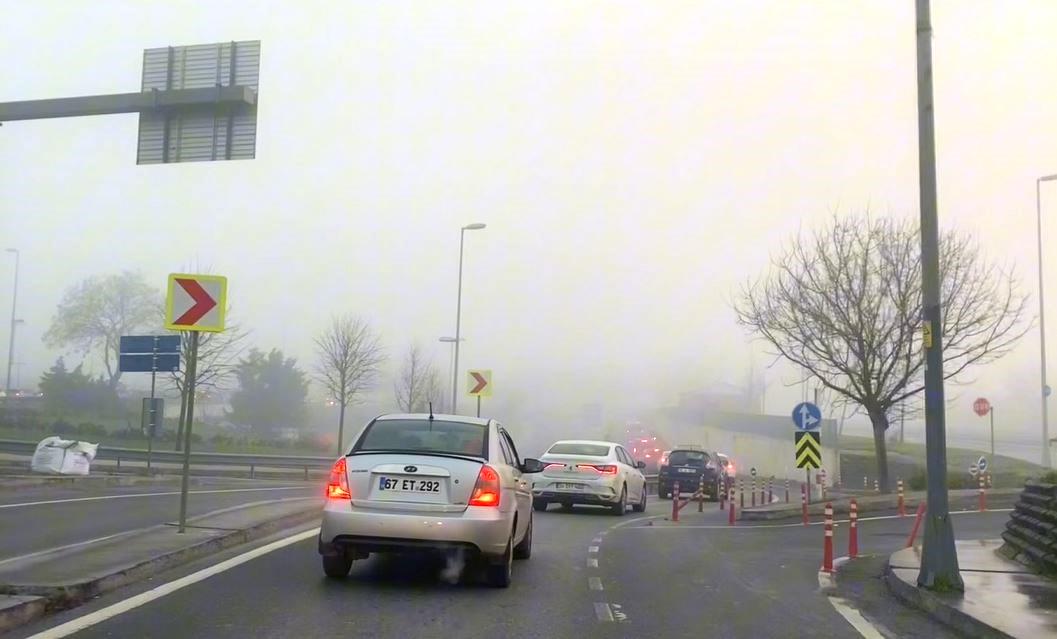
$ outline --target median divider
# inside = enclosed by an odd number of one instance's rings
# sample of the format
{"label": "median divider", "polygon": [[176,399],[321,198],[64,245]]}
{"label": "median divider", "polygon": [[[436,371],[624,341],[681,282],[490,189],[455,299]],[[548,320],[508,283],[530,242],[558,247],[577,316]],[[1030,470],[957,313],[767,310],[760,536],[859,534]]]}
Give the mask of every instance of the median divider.
{"label": "median divider", "polygon": [[187,533],[179,534],[174,524],[164,524],[127,532],[101,541],[13,558],[0,562],[0,595],[7,595],[7,605],[0,605],[0,632],[31,621],[47,613],[76,606],[91,598],[186,563],[271,534],[318,519],[322,511],[322,497],[308,497],[266,500],[216,511],[188,519]]}
{"label": "median divider", "polygon": [[[865,513],[880,513],[889,512],[898,516],[898,498],[897,494],[837,495],[833,494],[829,502],[842,512],[847,509],[853,496],[856,498],[860,517]],[[779,503],[753,508],[742,508],[739,518],[746,521],[770,521],[803,518],[803,505]],[[952,510],[968,510],[975,511],[979,509],[979,497],[977,488],[950,490],[948,493]],[[1012,508],[1020,493],[1020,489],[993,489],[988,496],[991,508]],[[904,508],[916,508],[918,504],[924,501],[926,496],[925,491],[904,494]],[[811,503],[806,506],[809,517],[817,517],[824,513],[824,503]]]}

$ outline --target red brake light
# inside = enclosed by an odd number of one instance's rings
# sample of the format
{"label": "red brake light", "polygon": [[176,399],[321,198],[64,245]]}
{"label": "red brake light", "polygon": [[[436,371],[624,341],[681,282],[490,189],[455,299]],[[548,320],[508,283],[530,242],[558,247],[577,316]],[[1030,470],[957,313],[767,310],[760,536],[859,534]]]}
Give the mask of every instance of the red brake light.
{"label": "red brake light", "polygon": [[617,465],[596,465],[584,464],[582,465],[578,465],[578,469],[585,470],[589,469],[604,475],[613,475],[617,474]]}
{"label": "red brake light", "polygon": [[326,497],[334,499],[351,499],[351,493],[347,477],[346,457],[342,457],[333,465],[326,488]]}
{"label": "red brake light", "polygon": [[500,492],[501,490],[498,472],[490,466],[484,464],[481,468],[468,505],[473,506],[479,506],[498,507],[500,502]]}

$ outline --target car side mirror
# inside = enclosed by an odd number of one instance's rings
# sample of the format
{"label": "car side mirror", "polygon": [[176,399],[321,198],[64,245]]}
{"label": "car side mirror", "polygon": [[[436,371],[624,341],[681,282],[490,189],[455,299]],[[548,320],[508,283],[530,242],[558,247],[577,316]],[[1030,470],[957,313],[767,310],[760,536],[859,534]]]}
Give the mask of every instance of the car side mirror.
{"label": "car side mirror", "polygon": [[641,470],[646,468],[646,463],[642,461],[638,461],[635,465],[636,468]]}
{"label": "car side mirror", "polygon": [[543,471],[545,466],[543,462],[537,459],[531,458],[525,458],[522,463],[520,471],[524,473],[538,473]]}

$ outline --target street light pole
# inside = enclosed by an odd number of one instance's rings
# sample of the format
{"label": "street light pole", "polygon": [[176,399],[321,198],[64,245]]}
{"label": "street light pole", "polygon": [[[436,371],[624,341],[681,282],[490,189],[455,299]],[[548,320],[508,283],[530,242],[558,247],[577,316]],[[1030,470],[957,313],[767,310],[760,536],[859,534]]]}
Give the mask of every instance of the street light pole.
{"label": "street light pole", "polygon": [[1044,275],[1043,264],[1042,225],[1041,202],[1041,186],[1043,182],[1057,180],[1057,174],[1039,177],[1036,182],[1037,228],[1038,263],[1040,357],[1041,387],[1042,443],[1042,465],[1047,468],[1051,467],[1052,462],[1050,452],[1050,448],[1048,424],[1048,394],[1046,362],[1044,292],[1043,279]]}
{"label": "street light pole", "polygon": [[453,345],[452,349],[450,349],[448,374],[450,375],[452,380],[454,381],[454,375],[455,375],[453,362],[454,358],[454,344],[456,343],[456,339],[453,337],[446,337],[440,337],[439,341],[443,343],[448,343]]}
{"label": "street light pole", "polygon": [[461,337],[461,304],[463,257],[464,241],[465,231],[470,230],[478,230],[483,229],[487,226],[482,223],[474,223],[465,226],[460,229],[460,240],[459,259],[458,282],[456,325],[454,348],[454,356],[452,386],[452,414],[458,414],[457,403],[459,348]]}
{"label": "street light pole", "polygon": [[7,248],[6,252],[13,253],[15,257],[14,282],[12,296],[10,328],[8,356],[7,365],[5,389],[9,400],[12,389],[12,371],[14,348],[16,325],[16,309],[18,285],[20,253],[16,248]]}
{"label": "street light pole", "polygon": [[925,350],[925,403],[927,471],[927,510],[918,585],[939,590],[965,590],[960,575],[948,502],[943,363],[943,341],[940,290],[938,215],[936,172],[932,60],[931,42],[932,34],[929,0],[916,0],[917,90],[919,153],[919,183],[922,269],[923,343]]}

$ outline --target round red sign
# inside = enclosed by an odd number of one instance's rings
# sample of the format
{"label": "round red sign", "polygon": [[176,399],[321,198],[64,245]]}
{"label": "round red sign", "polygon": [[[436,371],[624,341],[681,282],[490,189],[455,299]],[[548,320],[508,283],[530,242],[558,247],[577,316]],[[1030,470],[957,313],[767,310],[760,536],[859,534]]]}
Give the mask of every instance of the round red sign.
{"label": "round red sign", "polygon": [[981,397],[975,400],[973,404],[973,408],[977,415],[984,416],[988,414],[990,410],[991,406],[989,402],[986,398]]}

